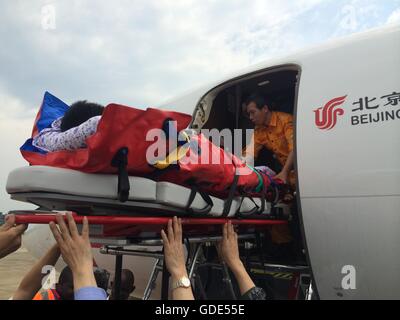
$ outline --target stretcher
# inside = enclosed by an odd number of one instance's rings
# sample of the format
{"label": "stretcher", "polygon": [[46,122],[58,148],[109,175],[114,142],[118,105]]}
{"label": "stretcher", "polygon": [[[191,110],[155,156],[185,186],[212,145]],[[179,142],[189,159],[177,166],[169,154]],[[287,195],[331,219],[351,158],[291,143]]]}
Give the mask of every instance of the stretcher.
{"label": "stretcher", "polygon": [[89,222],[91,226],[91,235],[101,238],[126,237],[139,239],[146,238],[159,237],[160,231],[172,216],[182,217],[186,232],[192,236],[219,234],[221,225],[229,219],[238,226],[240,232],[250,232],[276,224],[286,224],[289,217],[290,211],[286,205],[274,205],[260,198],[242,197],[235,196],[231,201],[203,194],[196,190],[172,183],[156,181],[147,178],[129,176],[130,188],[128,200],[123,202],[118,199],[117,185],[118,181],[117,175],[107,174],[89,174],[74,170],[43,166],[29,166],[16,169],[10,173],[7,182],[6,188],[12,199],[32,203],[38,206],[38,210],[17,212],[17,221],[23,223],[48,223],[55,219],[54,215],[56,211],[67,211],[74,212],[78,223],[84,214],[89,217]]}
{"label": "stretcher", "polygon": [[[231,199],[223,199],[203,194],[198,190],[189,188],[169,182],[155,181],[145,177],[129,176],[130,191],[127,201],[121,202],[118,195],[118,176],[111,174],[91,174],[69,169],[44,166],[30,166],[16,169],[9,174],[6,188],[12,199],[36,204],[39,208],[35,210],[20,210],[12,212],[16,215],[16,223],[45,224],[55,220],[55,214],[60,211],[72,211],[74,219],[79,226],[86,215],[89,221],[91,242],[99,246],[104,245],[102,253],[116,255],[115,276],[119,283],[122,265],[122,256],[126,254],[143,255],[143,252],[130,252],[122,247],[132,244],[144,244],[160,240],[160,230],[165,228],[171,216],[181,216],[184,233],[183,237],[192,245],[198,240],[190,268],[192,276],[198,262],[198,252],[203,245],[221,237],[221,225],[230,220],[236,227],[239,235],[254,235],[260,232],[265,232],[270,226],[287,224],[290,214],[289,208],[281,204],[267,202],[261,198],[235,196]],[[162,271],[162,299],[168,299],[168,274],[165,269],[161,252],[157,259],[145,293],[145,300],[150,296],[158,271]]]}
{"label": "stretcher", "polygon": [[118,215],[139,216],[143,215],[160,216],[169,216],[173,215],[191,217],[204,217],[208,218],[225,217],[231,218],[236,217],[254,219],[263,219],[274,220],[288,214],[287,208],[283,205],[274,205],[264,199],[247,196],[235,196],[231,199],[223,199],[208,195],[194,188],[190,188],[168,182],[156,181],[143,177],[129,176],[130,190],[128,200],[123,202],[119,201],[117,189],[118,176],[110,174],[91,174],[69,169],[43,166],[29,166],[13,170],[8,177],[6,188],[12,199],[33,203],[46,210],[60,210],[73,211],[79,214],[94,215]]}

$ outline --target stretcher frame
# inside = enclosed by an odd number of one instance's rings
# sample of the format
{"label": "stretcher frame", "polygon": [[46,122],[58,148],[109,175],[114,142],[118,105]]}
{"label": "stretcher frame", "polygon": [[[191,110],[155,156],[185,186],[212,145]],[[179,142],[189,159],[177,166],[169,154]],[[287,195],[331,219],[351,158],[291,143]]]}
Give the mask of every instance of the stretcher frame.
{"label": "stretcher frame", "polygon": [[[136,250],[128,250],[123,248],[123,246],[132,244],[141,245],[163,245],[160,236],[147,239],[126,236],[124,237],[107,237],[96,235],[92,235],[90,240],[94,243],[104,243],[99,252],[106,254],[111,254],[116,256],[115,271],[115,297],[119,298],[123,255],[131,255],[152,257],[157,259],[155,263],[148,283],[145,290],[144,296],[144,300],[149,299],[159,272],[162,271],[162,281],[161,296],[163,300],[168,299],[169,285],[169,274],[165,266],[163,252],[144,252]],[[158,227],[160,232],[163,227],[165,228],[171,217],[119,216],[86,216],[88,220],[90,231],[93,231],[95,226],[126,226],[139,225],[146,230],[146,227]],[[240,227],[250,227],[250,232],[254,231],[254,227],[259,230],[272,225],[283,225],[289,222],[285,220],[279,220],[227,218],[193,218],[181,217],[183,228],[193,226],[197,228],[203,228],[210,225],[218,227],[219,232],[222,225],[228,221],[234,225]],[[213,233],[199,236],[192,236],[186,237],[191,245],[195,245],[193,256],[189,257],[189,278],[193,281],[196,269],[199,263],[199,253],[205,245],[214,244],[222,238]],[[57,212],[37,210],[17,210],[9,212],[16,215],[16,224],[47,224],[51,221],[56,222],[56,216]],[[227,267],[223,265],[224,281],[228,286],[230,292],[233,299],[236,299]],[[72,212],[73,217],[78,226],[82,224],[84,216]],[[254,238],[254,234],[246,234],[244,235],[239,235],[239,239]],[[67,219],[64,212],[64,219]]]}

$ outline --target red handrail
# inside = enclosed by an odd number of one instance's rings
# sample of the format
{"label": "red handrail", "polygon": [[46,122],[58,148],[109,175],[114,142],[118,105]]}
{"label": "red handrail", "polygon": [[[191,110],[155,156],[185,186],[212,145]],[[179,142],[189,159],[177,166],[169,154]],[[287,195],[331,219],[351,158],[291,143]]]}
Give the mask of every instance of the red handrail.
{"label": "red handrail", "polygon": [[[89,224],[112,225],[165,225],[173,217],[147,217],[139,216],[141,217],[133,216],[87,216]],[[229,221],[236,225],[281,225],[289,223],[284,220],[249,219],[227,218],[194,218],[182,217],[182,225],[221,225]],[[17,211],[16,216],[16,223],[21,224],[25,223],[30,224],[47,224],[52,221],[56,221],[54,213],[48,213],[44,214],[42,213],[20,214]],[[74,219],[76,223],[81,224],[84,216],[73,214]]]}

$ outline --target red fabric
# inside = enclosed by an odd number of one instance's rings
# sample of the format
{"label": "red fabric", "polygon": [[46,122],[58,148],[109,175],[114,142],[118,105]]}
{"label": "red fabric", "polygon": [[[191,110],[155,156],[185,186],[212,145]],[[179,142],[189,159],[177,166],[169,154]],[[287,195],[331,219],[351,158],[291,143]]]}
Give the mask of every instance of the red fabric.
{"label": "red fabric", "polygon": [[155,142],[153,141],[146,141],[146,135],[149,130],[155,128],[161,129],[165,120],[169,118],[177,122],[177,130],[180,131],[187,127],[191,120],[191,116],[181,113],[149,108],[146,110],[142,110],[115,104],[110,104],[105,109],[95,134],[87,139],[87,148],[70,151],[60,151],[48,153],[44,155],[34,152],[21,151],[23,156],[31,165],[44,165],[77,170],[89,173],[99,172],[108,173],[115,173],[117,169],[111,166],[111,161],[119,149],[127,147],[129,151],[128,156],[128,164],[127,169],[130,174],[135,175],[142,175],[154,171],[154,168],[147,164],[146,157],[146,149]]}
{"label": "red fabric", "polygon": [[[200,148],[200,152],[194,148],[190,148],[187,152],[185,157],[178,161],[179,170],[168,170],[158,178],[161,180],[187,185],[192,181],[203,190],[211,193],[215,195],[226,196],[227,193],[234,180],[235,170],[240,173],[237,186],[239,190],[248,189],[254,189],[259,184],[259,180],[257,174],[238,158],[212,143],[202,134],[191,137],[192,146],[197,144]],[[264,177],[265,188],[269,186],[269,180]],[[215,164],[211,163],[213,159],[220,160]]]}

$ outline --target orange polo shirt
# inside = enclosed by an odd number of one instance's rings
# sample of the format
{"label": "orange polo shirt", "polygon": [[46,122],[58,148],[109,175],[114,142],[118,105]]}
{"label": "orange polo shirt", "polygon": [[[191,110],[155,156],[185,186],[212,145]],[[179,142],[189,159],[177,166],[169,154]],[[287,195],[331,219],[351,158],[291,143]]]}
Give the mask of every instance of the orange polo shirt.
{"label": "orange polo shirt", "polygon": [[246,146],[245,156],[251,155],[255,158],[257,157],[262,147],[264,147],[273,152],[283,167],[285,164],[289,154],[293,149],[293,115],[286,113],[273,111],[268,126],[259,126],[255,127],[254,134],[251,143],[254,143],[254,152],[250,152]]}

